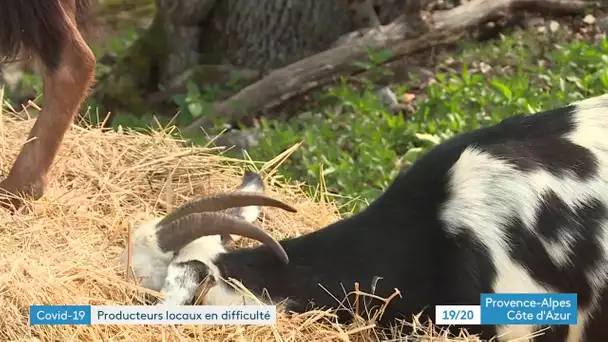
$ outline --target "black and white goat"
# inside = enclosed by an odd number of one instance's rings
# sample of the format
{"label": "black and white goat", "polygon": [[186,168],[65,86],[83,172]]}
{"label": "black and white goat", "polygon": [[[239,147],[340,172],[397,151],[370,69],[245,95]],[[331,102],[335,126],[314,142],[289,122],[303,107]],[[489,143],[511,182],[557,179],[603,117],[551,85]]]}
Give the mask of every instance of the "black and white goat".
{"label": "black and white goat", "polygon": [[[381,324],[422,312],[424,317],[434,318],[434,306],[442,304],[479,304],[480,294],[493,292],[524,293],[568,292],[578,294],[578,326],[554,326],[535,341],[608,341],[608,94],[529,116],[515,116],[495,125],[459,135],[437,146],[400,174],[382,195],[361,212],[307,235],[281,241],[282,249],[268,239],[267,246],[225,251],[217,239],[204,245],[188,259],[179,249],[194,239],[220,233],[239,235],[235,224],[226,224],[216,229],[208,224],[193,225],[199,216],[181,218],[171,223],[175,235],[157,233],[159,248],[181,253],[180,264],[189,266],[178,283],[175,279],[165,289],[169,295],[164,303],[189,304],[199,284],[205,277],[215,280],[206,298],[208,304],[226,305],[243,303],[242,295],[222,280],[232,278],[240,281],[256,295],[268,294],[275,303],[287,298],[288,308],[297,312],[306,311],[311,300],[316,307],[336,307],[338,298],[355,283],[368,284],[376,277],[381,277],[374,294],[387,298],[397,287],[403,298],[394,298],[386,309]],[[514,325],[465,327],[485,339],[498,335],[500,342],[526,336],[543,327]],[[370,293],[368,285],[360,289]]]}

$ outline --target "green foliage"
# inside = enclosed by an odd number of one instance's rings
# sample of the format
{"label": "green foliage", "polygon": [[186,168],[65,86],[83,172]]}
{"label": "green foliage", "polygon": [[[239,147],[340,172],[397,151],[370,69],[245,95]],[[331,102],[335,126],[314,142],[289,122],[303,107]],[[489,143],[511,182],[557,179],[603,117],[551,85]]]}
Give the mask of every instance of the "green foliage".
{"label": "green foliage", "polygon": [[195,82],[189,81],[187,84],[187,94],[178,94],[173,96],[173,101],[179,106],[179,112],[177,118],[177,126],[184,127],[190,124],[205,114],[209,115],[211,111],[212,102],[219,90],[213,87],[205,87],[202,91]]}
{"label": "green foliage", "polygon": [[[329,111],[313,113],[295,118],[291,123],[263,122],[264,135],[260,148],[250,152],[254,159],[267,160],[301,140],[305,143],[280,170],[288,178],[308,181],[312,185],[319,184],[322,170],[328,189],[347,197],[358,197],[368,201],[373,200],[390,184],[400,167],[406,167],[435,145],[459,133],[496,123],[512,115],[522,113],[527,114],[556,107],[567,103],[603,93],[608,86],[608,40],[604,39],[597,46],[579,42],[556,47],[548,53],[537,54],[537,42],[506,38],[483,48],[470,47],[463,54],[463,64],[460,70],[437,74],[435,83],[428,87],[410,118],[391,114],[382,108],[371,91],[356,92],[344,84],[330,90],[327,95],[340,99],[343,112]],[[497,61],[486,75],[478,71],[472,72],[469,65],[492,59]],[[510,71],[504,73],[505,64],[498,60],[500,56],[508,58]],[[365,201],[355,201],[354,211],[366,206]],[[514,55],[520,55],[518,59],[509,59]],[[405,88],[397,92],[402,94]]]}
{"label": "green foliage", "polygon": [[[329,189],[344,195],[357,195],[365,199],[374,198],[388,185],[396,170],[395,163],[399,161],[401,154],[405,152],[414,138],[414,134],[404,117],[388,113],[375,97],[372,91],[357,92],[345,84],[330,90],[327,96],[340,98],[344,112],[339,114],[329,111],[322,113],[312,113],[300,116],[292,122],[282,123],[263,121],[262,125],[264,134],[259,147],[251,152],[252,159],[266,160],[301,140],[305,143],[281,168],[283,174],[289,178],[301,180],[306,179],[317,185],[322,171]],[[415,156],[411,153],[405,157],[412,159]]]}
{"label": "green foliage", "polygon": [[[102,47],[94,45],[90,47],[97,59],[101,58],[106,53],[110,53],[114,55],[118,58],[124,57],[127,53],[129,48],[139,37],[139,31],[134,27],[124,27],[121,32],[121,36],[108,36],[105,41],[105,46]],[[96,63],[96,77],[99,78],[111,71],[111,66],[108,66],[101,63]]]}

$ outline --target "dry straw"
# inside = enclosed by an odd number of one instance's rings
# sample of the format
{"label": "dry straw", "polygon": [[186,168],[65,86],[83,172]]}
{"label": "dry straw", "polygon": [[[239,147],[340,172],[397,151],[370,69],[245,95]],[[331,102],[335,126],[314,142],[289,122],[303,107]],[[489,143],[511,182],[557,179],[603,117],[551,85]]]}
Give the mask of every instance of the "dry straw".
{"label": "dry straw", "polygon": [[[256,168],[252,162],[230,159],[209,148],[188,147],[160,131],[152,134],[110,132],[73,126],[66,136],[59,155],[50,173],[49,185],[43,198],[26,205],[25,210],[12,215],[3,209],[0,213],[0,341],[38,340],[43,341],[264,341],[366,341],[386,340],[371,322],[359,322],[346,326],[335,324],[332,312],[318,311],[292,316],[280,313],[277,325],[260,327],[233,326],[29,326],[29,305],[34,304],[66,304],[133,305],[143,303],[146,292],[125,276],[125,269],[116,265],[116,259],[127,240],[129,230],[134,224],[159,215],[193,197],[232,189],[237,186],[244,168]],[[335,206],[326,202],[320,203],[308,198],[299,184],[284,184],[276,174],[276,165],[268,163],[260,168],[273,171],[264,174],[268,193],[293,205],[299,210],[296,215],[272,208],[264,208],[259,224],[276,237],[296,236],[321,227],[339,218]],[[5,112],[0,119],[0,172],[6,174],[32,125],[34,120],[20,120]],[[429,335],[427,327],[417,327],[418,340],[445,341],[439,334]],[[26,111],[36,111],[29,106]]]}

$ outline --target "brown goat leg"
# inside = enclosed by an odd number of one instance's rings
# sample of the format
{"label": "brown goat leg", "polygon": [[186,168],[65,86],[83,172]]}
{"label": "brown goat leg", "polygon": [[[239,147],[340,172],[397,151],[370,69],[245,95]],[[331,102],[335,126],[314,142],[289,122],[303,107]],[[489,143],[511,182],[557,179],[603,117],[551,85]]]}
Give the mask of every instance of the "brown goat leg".
{"label": "brown goat leg", "polygon": [[62,5],[65,14],[69,19],[70,35],[61,49],[61,58],[59,66],[55,71],[46,70],[44,76],[44,98],[41,112],[34,125],[25,143],[19,153],[6,179],[0,182],[0,190],[4,196],[0,200],[0,206],[18,208],[23,204],[20,197],[38,199],[44,194],[49,170],[57,154],[65,135],[85,98],[94,79],[95,57],[78,30],[75,21],[75,8],[73,0],[66,0]]}

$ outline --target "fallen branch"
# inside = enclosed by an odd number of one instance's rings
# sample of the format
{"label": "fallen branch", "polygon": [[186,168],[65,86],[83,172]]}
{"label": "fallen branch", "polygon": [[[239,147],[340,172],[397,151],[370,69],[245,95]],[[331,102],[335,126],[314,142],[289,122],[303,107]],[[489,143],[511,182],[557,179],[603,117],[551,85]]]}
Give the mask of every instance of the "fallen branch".
{"label": "fallen branch", "polygon": [[[408,17],[402,16],[387,25],[371,30],[362,37],[345,44],[319,53],[279,69],[273,71],[260,80],[246,87],[229,99],[215,104],[213,109],[214,115],[229,120],[237,121],[252,113],[273,107],[299,94],[327,84],[339,77],[353,75],[366,70],[356,63],[367,61],[369,52],[390,48],[392,52],[392,58],[384,63],[409,55],[435,47],[456,42],[463,37],[466,31],[490,20],[506,15],[510,12],[525,10],[548,12],[556,12],[577,13],[590,6],[596,5],[596,2],[580,0],[473,0],[451,10],[434,12],[429,18],[425,19],[427,33],[411,32],[421,28],[413,28],[405,23],[418,22],[420,13],[408,13]],[[208,127],[209,121],[204,117],[197,120],[187,127],[186,132]],[[406,38],[413,35],[416,37]]]}

